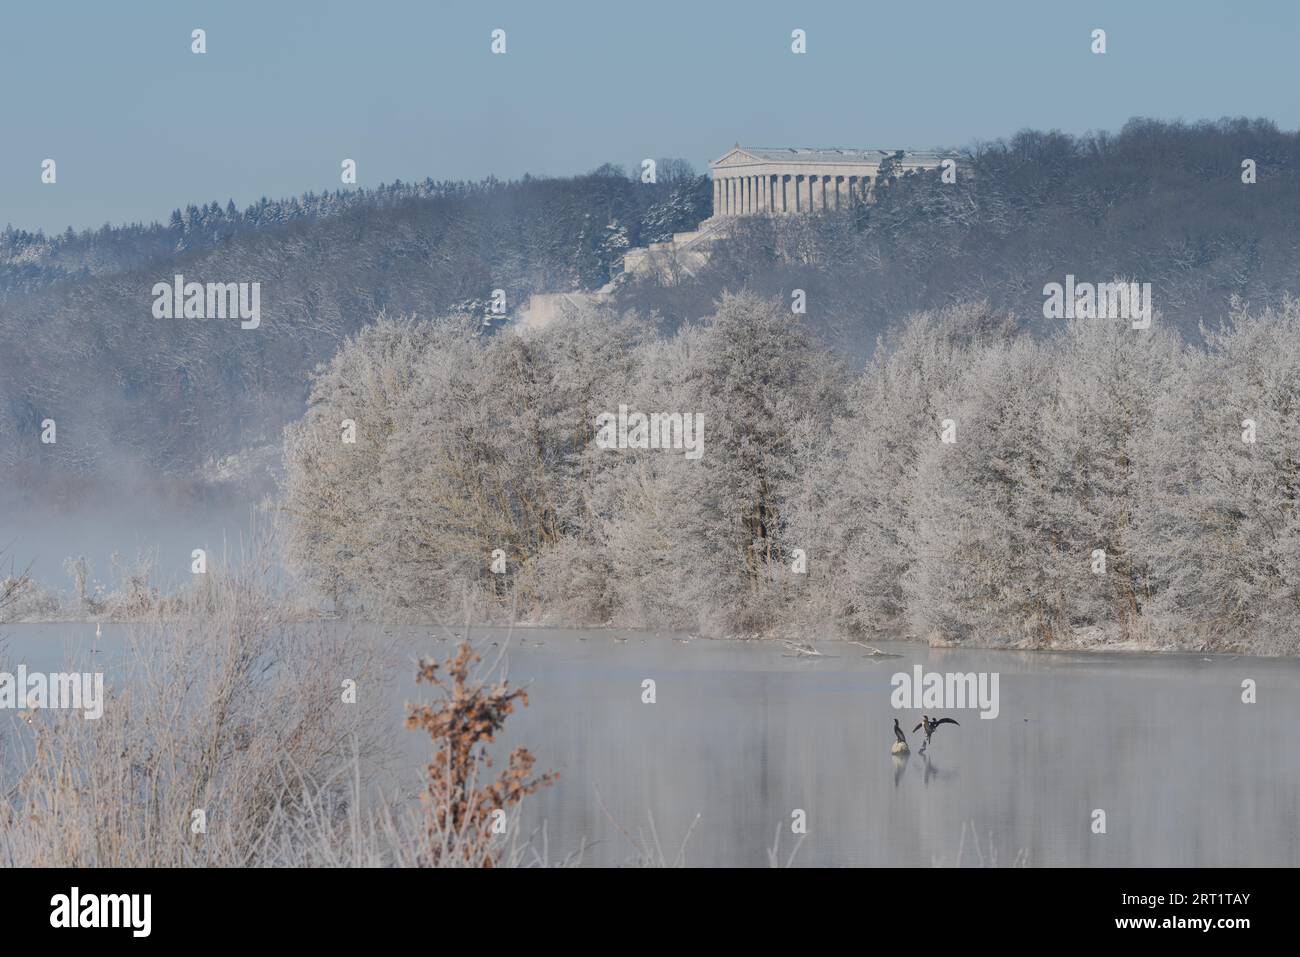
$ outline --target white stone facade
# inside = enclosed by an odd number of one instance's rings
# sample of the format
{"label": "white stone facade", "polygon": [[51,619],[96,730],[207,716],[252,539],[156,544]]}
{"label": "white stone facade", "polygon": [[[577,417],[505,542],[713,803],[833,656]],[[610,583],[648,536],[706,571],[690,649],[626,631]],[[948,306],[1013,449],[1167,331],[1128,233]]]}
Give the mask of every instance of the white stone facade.
{"label": "white stone facade", "polygon": [[872,150],[773,148],[746,148],[737,146],[710,165],[714,179],[714,217],[750,215],[806,213],[846,208],[854,202],[870,202],[883,165],[891,167],[894,175],[902,175],[909,171],[934,169],[956,154],[902,150]]}

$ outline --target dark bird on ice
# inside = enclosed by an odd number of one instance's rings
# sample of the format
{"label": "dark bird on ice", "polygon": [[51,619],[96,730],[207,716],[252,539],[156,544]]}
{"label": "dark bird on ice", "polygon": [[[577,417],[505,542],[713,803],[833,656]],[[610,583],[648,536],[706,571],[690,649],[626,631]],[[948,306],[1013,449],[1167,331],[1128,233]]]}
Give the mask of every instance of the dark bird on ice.
{"label": "dark bird on ice", "polygon": [[932,735],[939,725],[950,723],[959,726],[959,722],[951,718],[931,719],[923,713],[922,720],[913,730],[914,733],[919,730],[924,729],[925,737],[925,746],[928,747]]}
{"label": "dark bird on ice", "polygon": [[896,741],[891,748],[891,754],[908,754],[909,748],[906,737],[900,726],[897,717],[894,720],[894,732],[896,737]]}

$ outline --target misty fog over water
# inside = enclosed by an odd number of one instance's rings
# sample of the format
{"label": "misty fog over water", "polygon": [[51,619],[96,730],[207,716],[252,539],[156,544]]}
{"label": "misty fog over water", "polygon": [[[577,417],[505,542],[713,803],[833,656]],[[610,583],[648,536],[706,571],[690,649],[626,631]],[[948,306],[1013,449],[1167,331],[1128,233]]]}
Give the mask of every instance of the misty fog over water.
{"label": "misty fog over water", "polygon": [[5,516],[0,547],[5,549],[6,573],[11,559],[18,571],[30,563],[32,580],[53,591],[70,591],[72,584],[63,564],[70,558],[85,557],[93,578],[110,587],[115,553],[130,567],[143,557],[153,561],[152,582],[166,593],[189,581],[192,550],[203,547],[212,556],[224,556],[237,564],[259,513],[247,503],[185,505],[140,495],[87,500],[83,505],[64,506],[33,504],[3,506]]}
{"label": "misty fog over water", "polygon": [[[506,648],[510,682],[527,687],[531,705],[517,708],[494,752],[526,744],[543,770],[559,771],[560,780],[525,804],[523,834],[544,827],[555,859],[583,848],[585,865],[623,864],[635,855],[620,830],[649,837],[651,819],[670,864],[687,834],[686,864],[765,866],[779,826],[782,864],[794,848],[791,812],[806,811],[808,832],[794,859],[796,866],[1012,865],[1047,866],[1295,866],[1300,863],[1300,754],[1290,737],[1300,718],[1300,661],[1227,656],[1020,652],[930,648],[901,642],[882,645],[898,658],[870,658],[848,642],[820,642],[823,659],[786,658],[779,643],[682,639],[668,633],[520,628],[472,631],[471,636],[487,660]],[[894,716],[910,726],[920,717],[892,709],[890,678],[919,664],[928,671],[1001,673],[999,715],[988,721],[975,710],[949,712],[961,725],[941,728],[923,755],[917,733],[907,759],[889,755]],[[104,670],[109,686],[120,663],[124,627],[108,625],[93,656],[93,625],[50,624],[3,627],[3,661],[51,671],[77,659]],[[411,680],[416,658],[447,655],[456,634],[439,628],[374,629],[367,640],[389,633],[388,688],[362,690],[389,696],[395,728],[411,703],[429,696]],[[428,756],[427,738],[400,731],[394,779],[414,789]],[[1236,691],[1243,677],[1254,678],[1275,719],[1261,725]],[[1107,834],[1090,833],[1090,814],[1105,809]],[[656,681],[657,701],[642,703],[642,681]]]}

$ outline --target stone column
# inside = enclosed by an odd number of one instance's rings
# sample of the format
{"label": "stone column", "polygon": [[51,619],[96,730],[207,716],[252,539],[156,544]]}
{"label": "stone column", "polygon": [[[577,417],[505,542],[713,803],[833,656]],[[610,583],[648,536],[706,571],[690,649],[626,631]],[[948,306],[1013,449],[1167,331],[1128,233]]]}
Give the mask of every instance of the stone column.
{"label": "stone column", "polygon": [[712,210],[715,217],[720,214],[720,204],[719,200],[720,192],[720,180],[715,178],[713,182],[713,206]]}
{"label": "stone column", "polygon": [[734,177],[728,177],[725,182],[727,216],[734,216],[736,212],[736,186]]}
{"label": "stone column", "polygon": [[818,212],[825,209],[824,201],[825,199],[825,182],[823,174],[817,174],[812,180],[812,193],[810,207],[811,211]]}

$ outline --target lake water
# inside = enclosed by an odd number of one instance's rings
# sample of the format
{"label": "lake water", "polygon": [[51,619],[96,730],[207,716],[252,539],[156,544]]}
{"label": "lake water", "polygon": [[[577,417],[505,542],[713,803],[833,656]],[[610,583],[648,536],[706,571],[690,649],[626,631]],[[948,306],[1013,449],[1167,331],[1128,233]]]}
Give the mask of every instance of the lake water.
{"label": "lake water", "polygon": [[[539,769],[559,771],[561,781],[530,799],[525,825],[546,824],[552,861],[586,842],[586,864],[626,864],[636,853],[617,827],[649,839],[651,817],[665,858],[671,861],[698,815],[684,854],[688,866],[765,866],[779,827],[781,860],[793,849],[792,813],[803,810],[808,828],[794,864],[829,866],[921,866],[1023,861],[1031,866],[1297,866],[1300,856],[1300,661],[1235,657],[986,651],[883,644],[900,658],[870,658],[856,645],[826,641],[823,659],[794,659],[781,643],[696,640],[682,643],[665,633],[519,629],[474,632],[486,656],[506,643],[511,683],[527,685],[532,703],[509,718],[502,746],[527,745]],[[961,721],[938,729],[927,754],[919,754],[918,711],[896,712],[891,705],[891,676],[917,665],[934,672],[997,672],[1000,715],[983,721],[976,710],[940,711]],[[8,625],[1,629],[5,666],[57,671],[88,646],[94,625]],[[414,776],[427,752],[427,740],[399,727],[404,703],[428,697],[410,678],[417,656],[447,657],[454,641],[437,641],[426,628],[397,632],[394,732]],[[112,684],[123,629],[106,625],[98,661]],[[909,733],[913,753],[905,760],[890,756],[895,715]],[[1258,703],[1242,703],[1242,680],[1256,681]],[[1105,811],[1106,834],[1091,832],[1095,809]],[[644,680],[655,681],[656,703],[642,703]]]}

